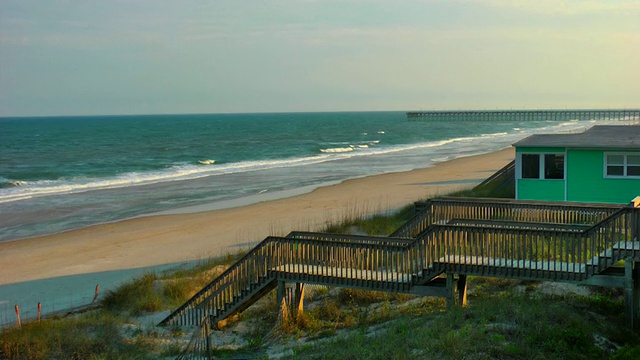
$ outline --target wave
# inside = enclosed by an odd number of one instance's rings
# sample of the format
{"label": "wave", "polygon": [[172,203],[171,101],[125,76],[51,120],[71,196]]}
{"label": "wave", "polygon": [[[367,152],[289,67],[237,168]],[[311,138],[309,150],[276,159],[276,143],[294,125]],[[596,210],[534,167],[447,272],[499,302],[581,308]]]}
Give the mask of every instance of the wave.
{"label": "wave", "polygon": [[27,181],[9,179],[2,177],[0,177],[0,189],[5,188],[10,188],[23,186],[27,185]]}
{"label": "wave", "polygon": [[500,132],[496,133],[492,133],[482,134],[480,136],[485,138],[488,137],[492,137],[508,135],[510,133],[506,132]]}
{"label": "wave", "polygon": [[173,181],[190,180],[212,176],[290,167],[307,166],[333,161],[361,157],[392,155],[404,152],[408,155],[431,160],[438,158],[444,153],[459,154],[463,148],[465,153],[484,153],[507,147],[528,135],[564,131],[580,131],[593,125],[612,123],[608,121],[589,121],[575,122],[571,121],[561,123],[546,123],[540,127],[483,134],[473,136],[452,138],[419,143],[381,146],[379,140],[365,141],[355,144],[332,147],[321,149],[319,154],[293,158],[248,161],[216,164],[215,166],[204,166],[192,163],[178,163],[166,169],[142,172],[131,172],[107,178],[81,178],[61,180],[46,180],[22,182],[18,180],[0,178],[0,203],[18,201],[38,197],[145,185]]}
{"label": "wave", "polygon": [[320,152],[325,153],[339,153],[350,152],[356,150],[352,147],[350,146],[348,147],[334,148],[320,149]]}
{"label": "wave", "polygon": [[4,203],[29,199],[36,197],[84,192],[154,184],[163,182],[174,181],[192,180],[212,176],[297,166],[311,165],[331,160],[331,155],[318,155],[305,157],[286,159],[248,161],[211,166],[205,166],[187,163],[177,164],[169,168],[162,170],[143,172],[131,172],[108,178],[79,178],[68,180],[43,180],[28,182],[23,186],[0,189],[0,203]]}
{"label": "wave", "polygon": [[[319,151],[322,153],[346,153],[351,152],[355,150],[368,149],[370,146],[379,142],[379,141],[365,141],[364,143],[356,144],[350,144],[346,147],[336,147],[320,149]],[[348,143],[341,142],[339,143],[331,143],[334,144],[344,145]]]}

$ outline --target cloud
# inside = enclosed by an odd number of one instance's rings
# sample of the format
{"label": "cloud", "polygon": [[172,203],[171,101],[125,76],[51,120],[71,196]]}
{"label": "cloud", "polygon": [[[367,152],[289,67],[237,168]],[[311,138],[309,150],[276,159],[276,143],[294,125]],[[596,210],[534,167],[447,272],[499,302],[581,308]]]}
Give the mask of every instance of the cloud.
{"label": "cloud", "polygon": [[543,14],[570,15],[575,15],[592,13],[613,12],[624,12],[632,10],[636,11],[640,10],[640,2],[636,1],[623,0],[609,1],[593,1],[571,0],[511,0],[507,1],[503,0],[471,0],[475,4],[504,9],[513,9],[528,13]]}

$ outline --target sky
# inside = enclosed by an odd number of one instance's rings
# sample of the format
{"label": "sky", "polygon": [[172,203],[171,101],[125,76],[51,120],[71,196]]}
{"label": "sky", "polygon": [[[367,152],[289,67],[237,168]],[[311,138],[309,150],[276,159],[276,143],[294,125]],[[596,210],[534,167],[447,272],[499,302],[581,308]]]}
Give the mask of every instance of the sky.
{"label": "sky", "polygon": [[0,0],[0,116],[43,116],[78,115],[277,112],[465,109],[640,108],[640,1],[536,0],[412,0],[272,0]]}

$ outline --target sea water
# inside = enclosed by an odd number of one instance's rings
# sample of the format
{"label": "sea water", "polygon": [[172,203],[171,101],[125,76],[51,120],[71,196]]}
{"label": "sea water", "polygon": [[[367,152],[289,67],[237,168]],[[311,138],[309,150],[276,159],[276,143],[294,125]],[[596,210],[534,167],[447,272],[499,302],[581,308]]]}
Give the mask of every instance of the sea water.
{"label": "sea water", "polygon": [[442,161],[500,150],[531,134],[570,131],[577,132],[602,121],[577,121],[570,119],[531,121],[516,120],[486,121],[408,121],[405,112],[345,112],[337,113],[202,114],[184,115],[0,118],[0,242],[52,233],[149,214],[179,212],[185,209],[209,209],[229,207],[306,192],[317,187],[363,176],[428,167]]}

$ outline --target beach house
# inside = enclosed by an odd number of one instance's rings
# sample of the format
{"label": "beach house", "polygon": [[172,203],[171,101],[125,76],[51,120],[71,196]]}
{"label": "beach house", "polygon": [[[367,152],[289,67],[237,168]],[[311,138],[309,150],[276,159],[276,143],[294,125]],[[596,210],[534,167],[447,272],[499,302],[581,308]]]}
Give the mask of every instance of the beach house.
{"label": "beach house", "polygon": [[533,135],[513,144],[516,152],[515,167],[516,199],[532,200],[613,203],[628,203],[640,194],[640,125],[608,125],[606,126],[595,126],[581,133],[571,134],[549,134]]}

